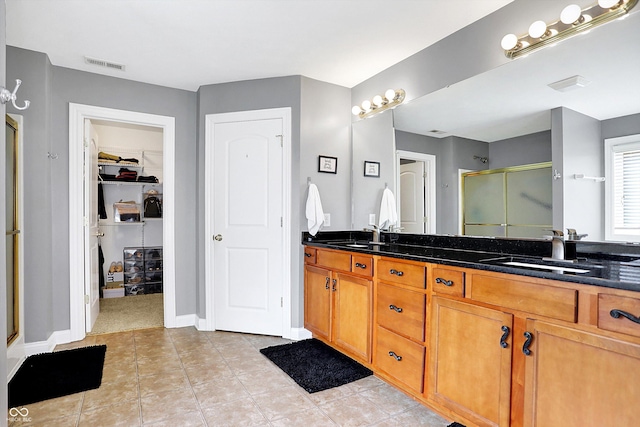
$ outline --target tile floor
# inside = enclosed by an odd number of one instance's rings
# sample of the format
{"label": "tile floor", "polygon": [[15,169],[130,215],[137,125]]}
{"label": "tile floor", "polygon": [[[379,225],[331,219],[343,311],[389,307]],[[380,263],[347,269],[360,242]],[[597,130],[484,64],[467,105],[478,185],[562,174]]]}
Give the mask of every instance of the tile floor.
{"label": "tile floor", "polygon": [[281,338],[224,332],[199,332],[193,327],[174,329],[151,329],[86,337],[84,341],[55,347],[59,350],[89,345],[107,344],[107,351],[101,388],[27,406],[30,419],[10,422],[10,426],[145,426],[337,426],[421,426],[444,427],[450,423],[374,376],[330,390],[309,394],[261,354],[258,349],[287,342]]}

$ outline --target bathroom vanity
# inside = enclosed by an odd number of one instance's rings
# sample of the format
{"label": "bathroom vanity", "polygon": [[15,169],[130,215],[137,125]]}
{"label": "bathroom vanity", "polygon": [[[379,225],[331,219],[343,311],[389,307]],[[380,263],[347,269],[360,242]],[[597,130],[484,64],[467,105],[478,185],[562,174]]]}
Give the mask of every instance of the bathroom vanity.
{"label": "bathroom vanity", "polygon": [[372,369],[375,374],[444,416],[470,426],[572,426],[635,425],[640,414],[640,282],[640,250],[634,245],[605,245],[582,243],[577,246],[578,263],[542,261],[551,253],[550,241],[393,234],[384,232],[381,244],[370,245],[370,232],[326,232],[314,237],[303,233],[305,288],[305,326],[313,335]]}

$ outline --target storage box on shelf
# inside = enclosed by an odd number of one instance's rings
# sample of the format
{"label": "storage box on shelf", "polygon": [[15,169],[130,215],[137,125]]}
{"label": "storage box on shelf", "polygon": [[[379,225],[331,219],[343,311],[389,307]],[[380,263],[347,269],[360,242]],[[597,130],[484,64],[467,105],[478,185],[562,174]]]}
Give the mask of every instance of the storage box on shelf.
{"label": "storage box on shelf", "polygon": [[125,295],[133,295],[157,293],[162,293],[162,247],[127,247],[123,249]]}

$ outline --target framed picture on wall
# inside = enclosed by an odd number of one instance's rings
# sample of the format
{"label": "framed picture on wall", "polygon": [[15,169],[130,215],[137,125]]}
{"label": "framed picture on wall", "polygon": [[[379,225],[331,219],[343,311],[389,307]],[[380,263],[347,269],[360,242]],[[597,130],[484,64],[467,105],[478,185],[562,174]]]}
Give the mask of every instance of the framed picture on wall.
{"label": "framed picture on wall", "polygon": [[378,162],[368,161],[364,161],[364,176],[367,177],[380,177],[380,163]]}
{"label": "framed picture on wall", "polygon": [[322,154],[319,158],[318,168],[318,172],[329,173],[337,174],[337,157],[322,156]]}

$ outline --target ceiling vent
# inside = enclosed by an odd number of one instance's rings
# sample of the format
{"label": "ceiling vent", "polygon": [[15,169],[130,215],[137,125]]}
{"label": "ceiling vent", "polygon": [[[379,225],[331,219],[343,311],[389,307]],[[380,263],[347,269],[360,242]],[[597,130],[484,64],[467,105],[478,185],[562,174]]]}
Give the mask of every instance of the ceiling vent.
{"label": "ceiling vent", "polygon": [[425,135],[437,138],[443,138],[451,135],[450,133],[445,131],[435,129],[433,130],[432,130],[425,132]]}
{"label": "ceiling vent", "polygon": [[86,55],[84,58],[86,64],[98,66],[102,67],[121,71],[125,71],[125,65],[100,59],[88,57]]}
{"label": "ceiling vent", "polygon": [[583,88],[591,83],[591,81],[579,75],[576,75],[547,85],[558,91],[565,92]]}

